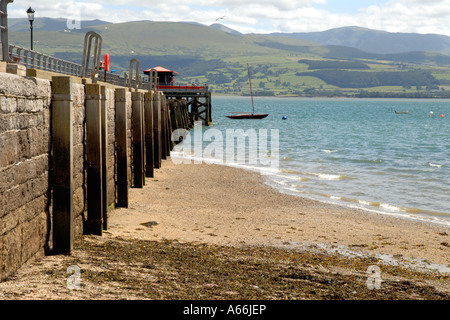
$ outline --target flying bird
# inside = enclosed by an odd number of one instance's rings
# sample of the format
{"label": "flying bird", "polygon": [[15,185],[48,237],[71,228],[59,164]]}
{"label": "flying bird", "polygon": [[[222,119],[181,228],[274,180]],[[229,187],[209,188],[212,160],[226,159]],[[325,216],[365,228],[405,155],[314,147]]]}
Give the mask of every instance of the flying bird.
{"label": "flying bird", "polygon": [[216,21],[220,20],[225,18],[225,16],[224,16],[217,18]]}

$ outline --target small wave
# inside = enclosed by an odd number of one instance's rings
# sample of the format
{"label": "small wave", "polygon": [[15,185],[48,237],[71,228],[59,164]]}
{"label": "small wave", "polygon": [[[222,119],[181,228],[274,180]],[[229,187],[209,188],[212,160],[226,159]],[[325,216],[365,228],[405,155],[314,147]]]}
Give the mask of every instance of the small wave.
{"label": "small wave", "polygon": [[429,166],[432,167],[440,168],[443,166],[439,164],[437,164],[429,163]]}
{"label": "small wave", "polygon": [[294,170],[286,169],[282,169],[279,171],[283,173],[294,174],[301,174],[301,172]]}
{"label": "small wave", "polygon": [[[299,177],[295,175],[283,174],[275,174],[277,173],[271,175],[275,178],[277,178],[286,179],[294,181],[308,181],[309,179],[305,177]],[[281,173],[287,173],[286,171],[280,170]]]}
{"label": "small wave", "polygon": [[327,203],[337,204],[343,204],[347,207],[379,214],[384,214],[402,218],[422,221],[446,226],[450,226],[450,220],[449,222],[450,213],[433,212],[415,208],[407,208],[374,201],[369,201],[353,198],[349,198],[341,196],[335,196],[319,192],[313,192],[307,189],[301,188],[305,186],[292,185],[288,185],[281,183],[274,182],[273,186],[281,192],[303,197]]}
{"label": "small wave", "polygon": [[325,150],[321,150],[322,152],[327,153],[334,153],[339,151],[335,150],[323,149]]}
{"label": "small wave", "polygon": [[281,169],[280,172],[282,173],[296,175],[300,175],[304,177],[296,178],[297,179],[301,181],[306,181],[310,180],[306,177],[303,176],[314,176],[320,179],[325,180],[339,180],[350,179],[350,177],[342,175],[333,174],[315,173],[303,172],[290,169]]}
{"label": "small wave", "polygon": [[[291,170],[284,170],[284,169],[280,172],[287,173],[293,173],[298,174],[304,176],[313,176],[318,178],[321,180],[326,180],[330,181],[337,180],[351,179],[352,178],[347,176],[335,174],[314,173],[306,172],[299,172]],[[308,181],[310,180],[306,177],[302,177],[298,178],[300,181]]]}
{"label": "small wave", "polygon": [[380,203],[379,207],[386,210],[393,212],[398,212],[402,211],[401,208],[400,208],[396,206],[384,203]]}
{"label": "small wave", "polygon": [[286,169],[281,169],[280,172],[284,174],[289,174],[287,175],[276,175],[276,176],[285,178],[292,179],[299,181],[309,181],[309,178],[305,177],[291,176],[288,175],[308,175],[308,174],[294,170]]}
{"label": "small wave", "polygon": [[383,160],[379,159],[372,159],[374,160],[368,159],[351,159],[353,160],[349,160],[353,163],[361,163],[365,164],[363,163],[372,164],[378,164],[383,163]]}
{"label": "small wave", "polygon": [[328,180],[342,180],[346,179],[346,177],[341,175],[329,174],[312,174],[318,177],[319,179]]}
{"label": "small wave", "polygon": [[358,201],[359,200],[351,198],[345,197],[341,197],[341,200],[348,203],[357,203]]}
{"label": "small wave", "polygon": [[371,202],[363,200],[358,200],[359,203],[364,205],[371,206]]}

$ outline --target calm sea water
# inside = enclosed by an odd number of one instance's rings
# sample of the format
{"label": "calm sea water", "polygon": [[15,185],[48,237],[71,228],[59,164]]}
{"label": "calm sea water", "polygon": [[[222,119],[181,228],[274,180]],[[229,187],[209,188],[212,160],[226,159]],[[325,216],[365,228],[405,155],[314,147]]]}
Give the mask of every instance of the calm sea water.
{"label": "calm sea water", "polygon": [[[262,120],[233,120],[225,117],[229,113],[251,110],[251,99],[247,97],[213,97],[213,125],[203,128],[203,132],[213,129],[215,133],[222,132],[225,138],[227,130],[267,129],[270,139],[271,128],[279,131],[279,154],[268,154],[279,159],[279,166],[276,170],[257,164],[243,164],[238,166],[250,169],[261,169],[268,184],[283,192],[314,199],[391,215],[400,215],[408,218],[419,219],[450,226],[450,100],[325,99],[277,98],[254,98],[256,113],[269,113],[268,117]],[[403,111],[408,109],[409,114],[395,114],[394,110]],[[203,148],[207,147],[209,142],[203,142]],[[207,157],[215,158],[213,153]]]}

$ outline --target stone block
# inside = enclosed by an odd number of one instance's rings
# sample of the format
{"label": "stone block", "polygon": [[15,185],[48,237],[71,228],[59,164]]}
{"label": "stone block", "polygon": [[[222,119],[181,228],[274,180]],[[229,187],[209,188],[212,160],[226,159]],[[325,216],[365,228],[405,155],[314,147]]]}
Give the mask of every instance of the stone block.
{"label": "stone block", "polygon": [[73,208],[74,216],[78,216],[83,214],[85,207],[85,199],[84,190],[81,188],[77,188],[79,189],[74,190],[74,195]]}
{"label": "stone block", "polygon": [[12,74],[13,74],[25,77],[26,75],[26,67],[22,65],[12,63],[8,63],[6,67],[6,72]]}
{"label": "stone block", "polygon": [[18,158],[18,154],[20,146],[19,141],[18,135],[14,132],[10,131],[0,135],[0,168],[3,167],[14,164]]}
{"label": "stone block", "polygon": [[8,233],[15,228],[18,227],[20,219],[23,214],[22,211],[23,211],[23,207],[9,213],[0,219],[1,219],[0,230],[0,234],[6,234]]}
{"label": "stone block", "polygon": [[[11,166],[5,169],[1,170],[0,171],[0,195],[2,195],[6,190],[10,189],[14,186],[15,180],[15,170],[14,166]],[[0,206],[0,213],[2,210],[3,206]],[[4,198],[2,197],[0,197],[0,198]],[[0,216],[1,218],[1,213]]]}
{"label": "stone block", "polygon": [[29,78],[20,76],[13,74],[6,73],[0,75],[0,88],[2,88],[2,93],[7,96],[24,97],[40,98],[44,99],[50,103],[52,94],[51,93],[51,87],[49,81],[35,78]]}
{"label": "stone block", "polygon": [[21,232],[20,228],[15,228],[6,234],[2,236],[2,247],[0,247],[0,280],[4,280],[11,274],[17,270],[21,265]]}
{"label": "stone block", "polygon": [[16,97],[6,96],[2,95],[1,97],[0,95],[0,114],[14,113],[18,112],[18,106],[17,99]]}
{"label": "stone block", "polygon": [[44,250],[43,247],[43,239],[46,240],[47,229],[46,216],[45,212],[41,212],[41,213],[35,216],[32,220],[24,222],[22,228],[22,237],[21,241],[23,245],[20,258],[22,263],[26,262],[38,254],[42,255]]}
{"label": "stone block", "polygon": [[26,183],[28,180],[33,179],[36,175],[36,162],[32,160],[27,160],[14,165],[13,168],[15,173],[14,175],[15,179],[14,183],[17,185]]}
{"label": "stone block", "polygon": [[7,63],[3,61],[0,61],[0,72],[5,73],[6,73]]}

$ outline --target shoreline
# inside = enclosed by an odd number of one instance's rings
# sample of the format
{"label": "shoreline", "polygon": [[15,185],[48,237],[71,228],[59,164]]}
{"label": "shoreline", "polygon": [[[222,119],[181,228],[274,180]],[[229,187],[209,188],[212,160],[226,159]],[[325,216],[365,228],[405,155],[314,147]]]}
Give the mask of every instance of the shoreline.
{"label": "shoreline", "polygon": [[[333,99],[366,100],[449,100],[450,97],[428,97],[424,96],[420,97],[406,97],[398,96],[400,97],[390,96],[379,97],[375,96],[371,97],[347,96],[309,96],[287,95],[276,95],[272,96],[258,95],[254,95],[254,98],[273,98],[288,99],[292,98],[307,99]],[[248,97],[251,95],[246,95],[224,94],[223,93],[217,94],[213,93],[213,97],[219,97],[217,98],[223,97],[227,98],[234,97],[240,98],[244,97]]]}
{"label": "shoreline", "polygon": [[[0,282],[0,300],[242,300],[405,300],[447,300],[450,296],[450,237],[448,228],[441,228],[428,224],[362,212],[282,193],[267,185],[259,173],[221,165],[203,164],[174,164],[169,157],[141,189],[133,188],[129,190],[129,208],[115,208],[109,212],[108,227],[101,236],[84,235],[76,238],[74,249],[70,254],[35,257],[4,282]],[[79,287],[69,288],[77,274],[72,270],[79,270]],[[376,290],[372,287],[378,277],[381,282]],[[379,270],[377,274],[368,270]]]}
{"label": "shoreline", "polygon": [[[369,214],[384,215],[396,219],[404,219],[409,221],[422,223],[429,225],[450,229],[450,220],[448,219],[438,218],[437,215],[446,214],[437,211],[433,212],[428,210],[412,209],[419,212],[416,214],[410,213],[399,206],[386,203],[380,203],[392,208],[395,208],[399,211],[395,211],[384,210],[380,207],[378,208],[374,206],[362,204],[358,199],[343,200],[339,198],[334,199],[331,196],[323,194],[316,196],[306,193],[299,193],[285,188],[279,187],[277,182],[269,178],[271,174],[264,173],[264,168],[252,167],[246,167],[245,165],[229,164],[223,163],[214,159],[200,159],[202,164],[209,165],[227,166],[228,167],[255,173],[261,176],[263,180],[262,182],[270,188],[280,193],[309,200],[327,204],[332,206],[336,206],[351,210],[361,211]],[[199,160],[195,158],[186,158],[178,154],[175,158],[181,163],[188,161],[194,162]]]}
{"label": "shoreline", "polygon": [[[446,219],[439,219],[436,215],[442,214],[439,212],[434,212],[428,211],[426,214],[422,213],[420,209],[414,209],[420,212],[417,214],[413,214],[403,210],[403,208],[386,204],[387,205],[398,209],[398,211],[393,211],[383,210],[374,206],[366,205],[359,203],[358,200],[348,201],[338,198],[334,199],[324,195],[325,199],[314,198],[313,196],[309,197],[303,194],[299,194],[294,191],[285,190],[281,188],[279,189],[274,185],[270,185],[271,181],[267,181],[266,183],[269,187],[273,188],[281,193],[283,193],[294,196],[306,198],[312,201],[316,201],[345,208],[351,210],[361,211],[368,214],[384,215],[396,219],[402,219],[414,222],[423,223],[428,225],[450,229],[450,220]],[[356,204],[349,204],[354,203]]]}
{"label": "shoreline", "polygon": [[[142,239],[165,240],[239,246],[245,245],[256,246],[267,246],[292,249],[319,246],[334,251],[345,248],[358,253],[367,255],[390,256],[418,262],[423,260],[433,267],[440,265],[445,272],[450,272],[450,233],[449,228],[431,223],[346,207],[281,192],[265,183],[264,178],[260,173],[238,168],[214,164],[174,164],[169,157],[161,171],[157,171],[154,178],[149,180],[144,189],[133,189],[130,193],[130,207],[126,209],[118,208],[112,212],[110,220],[111,232],[115,235]],[[142,225],[151,222],[151,229]],[[154,197],[154,203],[147,198]]]}

